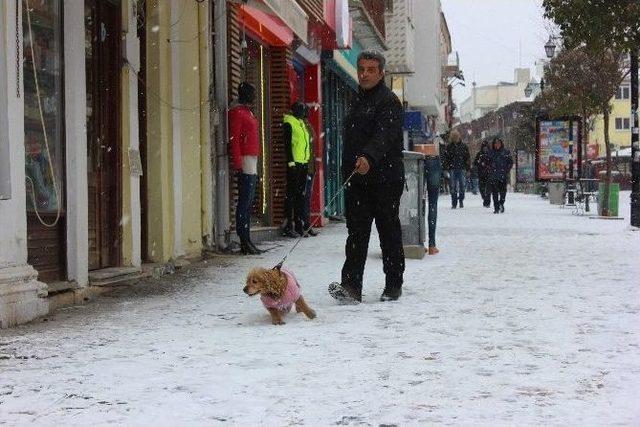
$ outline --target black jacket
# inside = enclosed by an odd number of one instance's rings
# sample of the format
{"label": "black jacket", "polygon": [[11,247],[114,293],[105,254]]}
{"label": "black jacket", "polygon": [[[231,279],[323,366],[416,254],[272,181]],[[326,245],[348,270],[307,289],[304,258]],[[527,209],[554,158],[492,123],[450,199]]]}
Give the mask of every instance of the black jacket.
{"label": "black jacket", "polygon": [[490,164],[489,155],[489,149],[484,150],[484,146],[476,155],[473,164],[477,167],[479,179],[487,179],[489,174],[489,168]]}
{"label": "black jacket", "polygon": [[493,149],[489,151],[489,180],[496,182],[506,182],[508,179],[509,173],[513,165],[513,160],[509,151],[503,147],[498,150]]}
{"label": "black jacket", "polygon": [[451,170],[459,169],[466,170],[470,170],[470,153],[467,145],[461,142],[452,142],[447,146],[446,155],[446,169]]}
{"label": "black jacket", "polygon": [[378,85],[369,90],[360,89],[348,112],[344,122],[344,139],[342,165],[343,178],[345,179],[354,171],[356,159],[361,156],[365,156],[369,161],[371,168],[365,176],[357,174],[352,178],[352,182],[358,184],[381,184],[397,182],[404,180],[403,147],[403,107],[395,94],[381,81]]}

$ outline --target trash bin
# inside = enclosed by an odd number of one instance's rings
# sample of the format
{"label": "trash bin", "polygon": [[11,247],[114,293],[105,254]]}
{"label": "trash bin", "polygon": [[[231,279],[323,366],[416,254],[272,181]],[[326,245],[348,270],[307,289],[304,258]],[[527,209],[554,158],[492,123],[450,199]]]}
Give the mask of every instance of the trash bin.
{"label": "trash bin", "polygon": [[565,200],[565,182],[548,182],[548,194],[549,200],[551,204],[559,205],[563,205]]}
{"label": "trash bin", "polygon": [[420,153],[408,151],[404,151],[404,162],[406,182],[404,191],[400,202],[399,213],[405,257],[419,259],[423,258],[425,254],[424,245],[426,233],[426,226],[425,217],[426,207],[424,185],[424,155]]}
{"label": "trash bin", "polygon": [[[619,199],[620,183],[610,183],[609,206],[609,216],[617,217],[619,208]],[[601,181],[599,184],[598,198],[598,213],[601,217],[603,215],[602,210],[604,206],[603,202],[604,198],[604,188],[605,184]]]}

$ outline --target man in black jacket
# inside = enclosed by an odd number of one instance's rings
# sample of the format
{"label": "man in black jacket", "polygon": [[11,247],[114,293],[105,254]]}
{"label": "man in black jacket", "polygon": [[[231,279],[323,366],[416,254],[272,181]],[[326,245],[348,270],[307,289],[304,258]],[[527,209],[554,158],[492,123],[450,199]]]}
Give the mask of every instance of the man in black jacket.
{"label": "man in black jacket", "polygon": [[404,186],[403,143],[403,109],[399,100],[384,83],[384,56],[375,52],[362,52],[358,58],[359,92],[345,119],[342,175],[345,181],[355,169],[355,173],[346,189],[345,195],[348,236],[345,249],[346,258],[342,271],[342,281],[331,285],[329,291],[334,298],[346,302],[360,302],[362,297],[362,282],[372,223],[375,219],[383,257],[383,266],[386,279],[384,291],[380,299],[384,301],[395,301],[401,296],[405,264],[399,215],[399,205]]}
{"label": "man in black jacket", "polygon": [[473,163],[478,171],[479,185],[480,193],[482,197],[484,207],[490,207],[491,203],[491,190],[489,184],[489,158],[490,144],[488,140],[483,141],[480,149],[475,158]]}
{"label": "man in black jacket", "polygon": [[470,169],[470,154],[467,145],[463,143],[460,133],[456,130],[453,130],[450,135],[450,141],[446,151],[446,162],[450,175],[450,191],[452,199],[452,208],[456,209],[459,203],[460,208],[464,208],[464,203],[466,180],[467,173]]}

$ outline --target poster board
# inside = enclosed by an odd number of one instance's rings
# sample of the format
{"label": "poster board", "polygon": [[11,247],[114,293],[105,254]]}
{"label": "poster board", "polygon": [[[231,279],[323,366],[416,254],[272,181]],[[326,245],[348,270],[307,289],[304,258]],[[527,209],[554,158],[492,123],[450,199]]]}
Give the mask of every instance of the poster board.
{"label": "poster board", "polygon": [[517,150],[516,155],[516,183],[531,183],[535,181],[535,155],[524,150]]}
{"label": "poster board", "polygon": [[577,177],[577,168],[581,161],[581,120],[578,116],[554,119],[547,119],[537,118],[536,123],[536,144],[535,177],[536,181],[562,181],[571,176],[569,165],[573,164],[574,177]]}

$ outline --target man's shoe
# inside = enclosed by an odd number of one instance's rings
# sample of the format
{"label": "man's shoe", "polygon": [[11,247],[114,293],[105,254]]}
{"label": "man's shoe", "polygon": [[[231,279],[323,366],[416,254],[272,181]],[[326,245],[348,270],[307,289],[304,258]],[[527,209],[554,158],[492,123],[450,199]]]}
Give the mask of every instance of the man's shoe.
{"label": "man's shoe", "polygon": [[343,304],[359,304],[362,300],[362,295],[344,286],[338,282],[333,282],[329,284],[328,291],[331,297]]}
{"label": "man's shoe", "polygon": [[494,214],[499,214],[500,213],[499,209],[494,209],[494,213],[493,211]]}
{"label": "man's shoe", "polygon": [[284,229],[282,233],[282,236],[286,237],[295,238],[299,237],[299,234],[294,231],[292,230],[294,229],[287,228],[289,229]]}
{"label": "man's shoe", "polygon": [[248,240],[247,243],[250,248],[257,254],[261,254],[265,252],[265,251],[260,249],[250,240]]}
{"label": "man's shoe", "polygon": [[457,207],[457,205],[452,205],[452,209],[456,209]]}
{"label": "man's shoe", "polygon": [[313,237],[317,236],[319,233],[318,231],[313,228],[311,228],[308,230],[308,234]]}
{"label": "man's shoe", "polygon": [[488,208],[491,206],[491,203],[483,202],[483,207]]}
{"label": "man's shoe", "polygon": [[261,253],[256,247],[255,249],[249,245],[247,241],[242,241],[241,244],[241,250],[240,250],[243,255],[257,255]]}
{"label": "man's shoe", "polygon": [[380,298],[380,301],[385,302],[398,300],[402,294],[402,288],[397,288],[399,289],[395,289],[391,290],[385,289]]}
{"label": "man's shoe", "polygon": [[505,212],[504,203],[501,203],[500,206],[499,211],[500,209],[500,213],[504,213]]}
{"label": "man's shoe", "polygon": [[464,208],[463,202],[464,201],[460,200],[459,205],[460,208]]}

